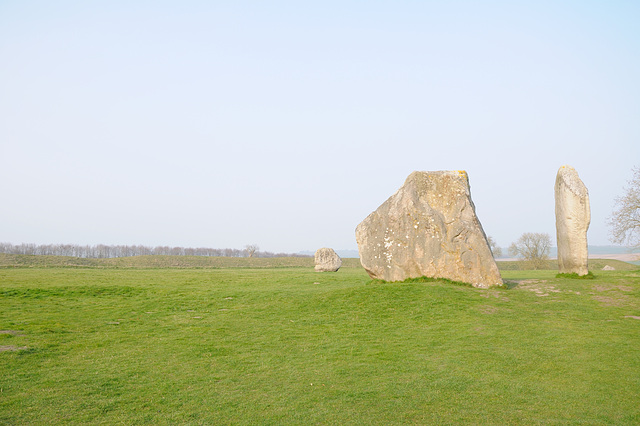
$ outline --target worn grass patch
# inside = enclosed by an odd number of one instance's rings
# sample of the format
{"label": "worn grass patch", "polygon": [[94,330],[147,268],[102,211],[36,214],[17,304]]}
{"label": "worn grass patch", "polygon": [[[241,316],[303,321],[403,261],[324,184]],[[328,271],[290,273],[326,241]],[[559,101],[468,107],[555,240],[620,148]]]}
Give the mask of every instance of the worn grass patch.
{"label": "worn grass patch", "polygon": [[[614,267],[615,270],[630,271],[637,270],[638,266],[631,263],[613,259],[588,259],[588,266],[589,270],[599,271],[606,266]],[[499,260],[495,262],[501,271],[505,270],[530,270],[531,266],[530,262],[521,260],[513,261],[501,261]],[[558,270],[558,262],[556,258],[552,260],[547,260],[544,264],[543,270]]]}
{"label": "worn grass patch", "polygon": [[555,278],[556,271],[502,271],[511,289],[479,289],[438,281],[372,284],[364,269],[350,268],[333,273],[315,273],[311,267],[259,269],[90,269],[24,268],[0,270],[0,346],[12,349],[0,351],[0,424],[572,424],[640,424],[640,273],[603,270],[592,281]]}

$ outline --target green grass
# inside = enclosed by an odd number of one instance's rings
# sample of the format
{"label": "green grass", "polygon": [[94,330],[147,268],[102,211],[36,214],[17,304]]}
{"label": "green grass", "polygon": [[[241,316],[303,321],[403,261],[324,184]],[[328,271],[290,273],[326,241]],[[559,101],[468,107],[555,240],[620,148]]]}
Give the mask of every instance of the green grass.
{"label": "green grass", "polygon": [[640,275],[640,271],[598,271],[593,281],[556,278],[556,271],[502,271],[508,289],[484,290],[442,282],[373,283],[361,268],[344,268],[336,273],[314,273],[311,267],[253,269],[134,269],[0,268],[0,348],[16,349],[0,351],[0,424],[600,424],[640,424],[640,355]]}
{"label": "green grass", "polygon": [[[0,269],[33,267],[38,268],[62,268],[137,269],[149,269],[176,268],[180,269],[261,268],[307,268],[315,266],[313,257],[252,258],[226,257],[182,256],[171,256],[157,255],[99,259],[62,256],[30,255],[17,255],[0,253]],[[589,269],[599,271],[606,265],[612,266],[617,270],[636,270],[638,266],[630,263],[612,259],[589,259]],[[530,262],[522,261],[496,261],[500,270],[526,270],[531,269]],[[342,258],[342,268],[361,268],[360,260],[356,258]],[[557,260],[547,260],[542,270],[558,270]]]}
{"label": "green grass", "polygon": [[[452,280],[445,278],[436,278],[424,276],[419,277],[410,278],[394,283],[401,284],[429,283],[434,283],[436,282],[453,285],[458,285],[463,286],[472,287],[472,284],[464,282]],[[377,279],[373,279],[370,284],[389,284],[395,282],[390,282],[383,280]]]}
{"label": "green grass", "polygon": [[[301,267],[306,268],[314,266],[314,257],[251,258],[225,257],[185,256],[168,256],[160,255],[97,259],[93,258],[81,258],[65,256],[17,255],[0,253],[0,268],[22,268],[26,267],[49,268],[125,268],[148,269],[169,268],[190,269],[201,268],[208,269],[231,268],[284,268]],[[342,268],[361,268],[359,259],[351,258],[344,258]]]}
{"label": "green grass", "polygon": [[556,274],[556,278],[578,279],[595,279],[595,276],[592,271],[588,271],[588,273],[584,275],[580,275],[577,273],[562,273]]}

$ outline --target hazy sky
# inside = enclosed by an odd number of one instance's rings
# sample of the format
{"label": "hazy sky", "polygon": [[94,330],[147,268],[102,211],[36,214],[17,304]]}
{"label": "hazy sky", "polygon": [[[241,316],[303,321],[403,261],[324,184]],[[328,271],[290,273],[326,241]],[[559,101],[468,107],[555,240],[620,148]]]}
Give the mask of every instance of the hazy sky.
{"label": "hazy sky", "polygon": [[354,227],[399,188],[413,170],[467,170],[477,214],[486,232],[505,247],[525,232],[547,232],[555,239],[554,184],[558,168],[566,163],[575,167],[590,193],[592,220],[588,236],[590,244],[609,244],[606,220],[640,156],[640,1],[319,1],[60,1],[0,0],[0,241],[18,243],[130,244],[240,248],[255,242],[264,251],[294,252],[327,246],[337,249],[356,249]]}

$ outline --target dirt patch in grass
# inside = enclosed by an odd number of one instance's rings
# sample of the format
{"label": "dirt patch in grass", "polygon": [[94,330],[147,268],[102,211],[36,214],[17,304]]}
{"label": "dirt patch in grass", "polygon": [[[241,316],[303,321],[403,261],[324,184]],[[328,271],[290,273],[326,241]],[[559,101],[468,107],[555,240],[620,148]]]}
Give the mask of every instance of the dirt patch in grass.
{"label": "dirt patch in grass", "polygon": [[633,306],[635,299],[622,292],[631,292],[635,289],[630,286],[618,284],[619,285],[607,284],[601,284],[599,285],[594,285],[593,290],[598,293],[591,293],[592,297],[604,306],[613,307],[622,307]]}
{"label": "dirt patch in grass", "polygon": [[23,335],[20,331],[12,330],[0,330],[0,336],[1,334],[5,334],[21,336]]}
{"label": "dirt patch in grass", "polygon": [[492,292],[481,293],[480,296],[486,298],[493,298],[491,297],[504,301],[509,301],[509,298],[499,293],[499,292],[494,291]]}
{"label": "dirt patch in grass", "polygon": [[611,307],[622,307],[631,306],[631,301],[629,297],[625,295],[620,295],[618,296],[593,296],[593,300],[594,299],[599,302],[604,306]]}
{"label": "dirt patch in grass", "polygon": [[[27,349],[27,347],[26,346],[4,345],[0,345],[0,352],[14,352]],[[20,336],[24,336],[24,335],[21,331],[13,330],[0,330],[0,335]]]}
{"label": "dirt patch in grass", "polygon": [[628,318],[640,320],[640,316],[627,315],[629,316],[625,316],[625,318]]}
{"label": "dirt patch in grass", "polygon": [[479,309],[482,314],[495,314],[497,311],[498,313],[498,308],[494,306],[488,305],[479,306]]}
{"label": "dirt patch in grass", "polygon": [[531,280],[523,280],[518,282],[517,288],[534,292],[537,296],[542,297],[549,296],[551,292],[558,293],[562,291],[557,289],[551,285],[547,285],[547,280],[529,279]]}
{"label": "dirt patch in grass", "polygon": [[548,284],[548,280],[536,279],[529,279],[527,280],[515,281],[516,285],[513,288],[530,291],[536,294],[537,296],[542,297],[548,296],[552,293],[570,293],[578,295],[582,294],[578,291],[568,290],[567,289],[563,290],[559,289],[552,285]]}
{"label": "dirt patch in grass", "polygon": [[21,347],[10,345],[0,345],[0,352],[9,352],[9,351],[13,352],[27,349],[27,347]]}
{"label": "dirt patch in grass", "polygon": [[535,279],[527,279],[529,280],[524,280],[518,281],[518,284],[521,286],[526,286],[534,284],[542,284],[547,282],[547,280]]}
{"label": "dirt patch in grass", "polygon": [[594,285],[594,290],[601,292],[612,290],[616,290],[624,291],[628,292],[633,291],[633,288],[629,286],[623,285]]}

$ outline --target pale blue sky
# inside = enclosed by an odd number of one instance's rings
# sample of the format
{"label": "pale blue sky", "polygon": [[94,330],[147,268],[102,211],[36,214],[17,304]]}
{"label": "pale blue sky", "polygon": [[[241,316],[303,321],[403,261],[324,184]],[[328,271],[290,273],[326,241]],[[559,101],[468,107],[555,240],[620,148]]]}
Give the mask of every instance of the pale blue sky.
{"label": "pale blue sky", "polygon": [[467,170],[478,215],[487,234],[505,247],[525,232],[547,232],[555,239],[553,187],[558,168],[566,163],[576,168],[591,195],[592,221],[588,236],[590,244],[608,244],[607,218],[640,156],[640,3],[632,1],[462,1],[440,2],[418,1],[230,2],[186,1],[0,1],[0,241],[19,243],[131,244],[241,248],[255,242],[262,250],[294,252],[327,246],[339,249],[356,249],[354,227],[400,187],[412,170]]}

